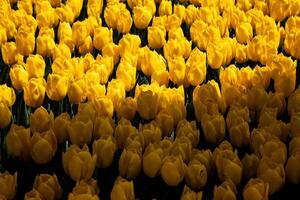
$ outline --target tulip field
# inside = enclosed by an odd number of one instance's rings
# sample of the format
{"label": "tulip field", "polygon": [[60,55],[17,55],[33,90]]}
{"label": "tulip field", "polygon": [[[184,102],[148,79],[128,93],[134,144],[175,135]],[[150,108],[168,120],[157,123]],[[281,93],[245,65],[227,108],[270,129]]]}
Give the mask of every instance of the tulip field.
{"label": "tulip field", "polygon": [[0,200],[105,200],[153,200],[211,200],[259,200],[300,199],[300,0],[0,0]]}

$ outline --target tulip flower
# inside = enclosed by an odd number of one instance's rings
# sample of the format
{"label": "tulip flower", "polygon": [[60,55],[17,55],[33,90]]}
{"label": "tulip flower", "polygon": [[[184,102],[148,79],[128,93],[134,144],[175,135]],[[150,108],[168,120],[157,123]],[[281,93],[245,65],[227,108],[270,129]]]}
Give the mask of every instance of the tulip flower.
{"label": "tulip flower", "polygon": [[117,25],[116,29],[117,27],[118,32],[125,34],[125,33],[129,33],[132,26],[132,22],[131,13],[125,8],[121,8],[119,12],[119,16],[117,16],[118,19],[116,21]]}
{"label": "tulip flower", "polygon": [[15,37],[16,41],[16,43],[17,51],[21,54],[25,56],[27,56],[33,53],[35,46],[35,38],[34,33],[27,29],[30,29],[24,26],[21,26],[18,30],[18,31]]}
{"label": "tulip flower", "polygon": [[68,127],[70,126],[71,120],[70,115],[67,113],[62,113],[54,119],[53,126],[53,130],[59,144],[61,144],[66,141],[69,137],[68,132]]}
{"label": "tulip flower", "polygon": [[135,85],[136,81],[136,68],[128,63],[122,62],[123,60],[122,58],[120,62],[116,72],[116,78],[122,81],[125,87],[125,89],[127,92],[133,89]]}
{"label": "tulip flower", "polygon": [[118,123],[115,130],[115,136],[118,146],[119,149],[123,150],[128,137],[133,134],[136,134],[137,132],[137,130],[133,125],[132,126],[130,121],[124,118],[121,118]]}
{"label": "tulip flower", "polygon": [[162,136],[165,137],[165,136],[169,137],[171,134],[174,128],[174,118],[169,114],[167,112],[161,111],[156,116],[155,120],[157,124],[160,128],[162,132]]}
{"label": "tulip flower", "polygon": [[186,165],[183,161],[181,157],[182,156],[174,156],[170,155],[172,156],[167,156],[163,161],[163,162],[160,173],[161,173],[162,178],[167,185],[172,186],[176,186],[183,180],[186,169]]}
{"label": "tulip flower", "polygon": [[288,181],[294,184],[298,184],[300,181],[300,151],[298,151],[294,153],[288,158],[285,168],[285,171],[286,177]]}
{"label": "tulip flower", "polygon": [[299,147],[300,141],[300,137],[296,137],[292,138],[292,139],[289,144],[289,155],[292,155],[298,152],[299,150],[300,152],[300,145]]}
{"label": "tulip flower", "polygon": [[141,29],[143,29],[147,28],[152,18],[152,14],[150,9],[146,7],[139,6],[135,6],[133,9],[133,20],[136,28]]}
{"label": "tulip flower", "polygon": [[114,108],[112,100],[106,96],[104,97],[99,97],[95,99],[92,99],[91,104],[95,110],[98,114],[98,115],[107,116],[110,118],[112,118],[114,110]]}
{"label": "tulip flower", "polygon": [[172,13],[172,2],[167,0],[162,0],[159,6],[159,14],[160,16],[167,15],[171,15]]}
{"label": "tulip flower", "polygon": [[236,28],[236,37],[238,42],[243,44],[247,44],[247,42],[248,42],[252,39],[253,35],[253,32],[251,24],[248,22],[243,22],[239,24],[238,24]]}
{"label": "tulip flower", "polygon": [[83,199],[95,200],[99,200],[98,194],[100,193],[97,183],[97,181],[93,179],[91,179],[88,181],[82,180],[76,183],[76,185],[73,189],[71,193],[69,193],[68,198],[70,200],[75,200],[85,198]]}
{"label": "tulip flower", "polygon": [[109,135],[107,136],[113,135],[114,131],[114,123],[112,119],[108,117],[101,117],[99,116],[95,118],[93,132],[93,137],[94,139],[98,139],[104,136]]}
{"label": "tulip flower", "polygon": [[134,117],[136,113],[137,109],[137,104],[136,99],[135,99],[131,97],[127,97],[123,99],[122,99],[119,104],[117,111],[117,115],[119,119],[124,118],[130,120],[132,120]]}
{"label": "tulip flower", "polygon": [[207,115],[204,115],[201,121],[201,125],[203,130],[204,136],[206,141],[213,144],[216,144],[220,142],[224,139],[225,135],[225,122],[224,117],[220,114],[211,115],[205,114]]}
{"label": "tulip flower", "polygon": [[44,132],[49,130],[52,129],[53,125],[54,117],[52,110],[49,114],[48,112],[44,107],[40,107],[33,111],[35,112],[30,114],[30,129],[32,133],[37,132]]}
{"label": "tulip flower", "polygon": [[166,30],[162,28],[155,26],[149,26],[147,29],[147,35],[149,48],[150,47],[154,49],[158,49],[163,47],[166,42]]}
{"label": "tulip flower", "polygon": [[2,102],[0,102],[0,127],[1,129],[6,127],[9,126],[10,122],[11,122],[12,114],[10,108]]}
{"label": "tulip flower", "polygon": [[124,149],[119,160],[119,172],[122,177],[126,177],[125,178],[130,180],[135,178],[140,174],[142,162],[142,155],[139,153],[133,150],[128,150]]}
{"label": "tulip flower", "polygon": [[258,156],[254,154],[250,154],[250,155],[246,153],[242,160],[243,168],[243,176],[245,179],[246,180],[256,177],[256,173],[259,162],[259,158]]}
{"label": "tulip flower", "polygon": [[83,115],[79,113],[73,118],[72,119],[69,125],[68,129],[68,133],[72,144],[77,144],[75,145],[83,146],[84,144],[88,144],[90,143],[92,139],[93,125],[93,121],[87,116]]}
{"label": "tulip flower", "polygon": [[267,157],[276,162],[276,163],[283,164],[286,162],[287,158],[287,150],[285,144],[278,139],[277,138],[273,138],[269,140],[262,146],[260,146],[260,153],[262,157],[266,156]]}
{"label": "tulip flower", "polygon": [[151,143],[156,143],[160,141],[161,141],[162,135],[162,133],[160,127],[155,123],[157,122],[153,121],[152,122],[142,125],[140,124],[139,130],[139,134],[142,134],[144,138],[145,142],[145,146],[146,146]]}
{"label": "tulip flower", "polygon": [[106,43],[102,49],[102,54],[104,57],[109,56],[109,57],[113,57],[114,63],[115,64],[117,64],[119,61],[120,54],[119,53],[119,46],[115,44],[112,42],[108,43]]}
{"label": "tulip flower", "polygon": [[248,61],[247,50],[247,45],[243,45],[243,44],[238,43],[236,44],[235,55],[235,59],[237,62],[238,63],[244,63]]}
{"label": "tulip flower", "polygon": [[[186,63],[186,77],[188,81],[188,83],[194,86],[200,85],[205,79],[206,75],[206,54],[202,52],[197,48],[194,48],[189,57]],[[199,61],[201,61],[201,64],[199,64]]]}
{"label": "tulip flower", "polygon": [[233,182],[229,179],[225,181],[220,185],[214,187],[213,196],[214,199],[217,200],[235,200],[236,198],[237,192],[236,187]]}
{"label": "tulip flower", "polygon": [[16,63],[17,62],[16,58],[17,50],[16,43],[14,42],[6,42],[5,44],[1,45],[1,51],[3,60],[5,64],[12,65]]}
{"label": "tulip flower", "polygon": [[30,130],[31,129],[27,128],[13,124],[12,124],[7,136],[6,137],[7,150],[9,154],[20,159],[25,161],[29,160],[30,156],[30,138],[31,140]]}
{"label": "tulip flower", "polygon": [[33,184],[33,188],[37,190],[42,196],[44,199],[49,200],[53,200],[60,199],[62,195],[62,189],[58,181],[58,179],[56,175],[50,176],[52,175],[44,174],[39,174],[41,175],[37,175]]}
{"label": "tulip flower", "polygon": [[38,107],[42,105],[44,100],[46,88],[46,81],[42,78],[34,78],[30,79],[23,89],[24,89],[24,100],[26,105],[29,106],[34,107]]}
{"label": "tulip flower", "polygon": [[208,179],[208,176],[206,168],[202,163],[196,160],[191,160],[188,165],[186,169],[185,178],[186,184],[190,186],[191,188],[195,189],[199,189],[203,188],[206,184]]}
{"label": "tulip flower", "polygon": [[55,135],[52,129],[47,130],[49,131],[41,132],[35,132],[32,137],[31,140],[30,147],[31,145],[31,153],[30,151],[31,156],[35,163],[40,164],[45,164],[51,161],[55,155],[57,148],[57,140]]}
{"label": "tulip flower", "polygon": [[71,145],[67,150],[67,151],[63,153],[62,158],[63,167],[66,174],[67,174],[75,181],[85,180],[89,180],[92,176],[94,171],[97,159],[97,156],[95,155],[92,156],[90,153],[87,145],[84,145],[82,149],[75,145]]}
{"label": "tulip flower", "polygon": [[114,80],[110,81],[107,87],[107,97],[111,99],[113,103],[115,111],[118,107],[120,101],[125,98],[125,86],[123,82],[121,80],[117,79],[112,79]]}
{"label": "tulip flower", "polygon": [[181,200],[198,200],[202,199],[203,194],[202,191],[198,192],[196,192],[192,190],[186,185],[185,184],[183,191],[181,195]]}
{"label": "tulip flower", "polygon": [[250,179],[246,185],[243,190],[243,198],[246,200],[250,200],[255,199],[260,200],[264,200],[268,199],[269,187],[269,185],[262,180],[260,179]]}
{"label": "tulip flower", "polygon": [[271,133],[266,129],[262,128],[256,128],[258,129],[253,129],[250,136],[250,146],[251,150],[255,153],[259,153],[260,149],[260,147],[264,145],[271,137]]}
{"label": "tulip flower", "polygon": [[103,1],[97,2],[99,1],[93,0],[89,0],[87,3],[87,13],[90,18],[90,16],[99,17],[101,15],[103,7]]}
{"label": "tulip flower", "polygon": [[7,199],[9,200],[13,199],[16,193],[17,187],[17,172],[14,173],[14,175],[9,174],[8,172],[3,172],[5,173],[0,173],[0,194],[4,196],[6,200]]}
{"label": "tulip flower", "polygon": [[29,192],[25,193],[24,200],[43,200],[43,198],[41,194],[35,189],[34,189]]}
{"label": "tulip flower", "polygon": [[96,154],[97,156],[97,166],[101,168],[107,168],[112,164],[115,152],[117,151],[117,146],[115,138],[111,135],[105,135],[107,136],[103,136],[99,139],[94,141],[93,146],[93,154]]}
{"label": "tulip flower", "polygon": [[143,156],[142,165],[143,163],[143,170],[146,175],[151,178],[153,178],[157,176],[160,172],[161,167],[164,156],[163,150],[158,143],[150,143],[146,148],[144,153]]}
{"label": "tulip flower", "polygon": [[110,194],[110,199],[113,200],[121,200],[119,199],[126,200],[134,200],[135,198],[134,188],[133,181],[127,181],[127,180],[122,178],[119,176],[116,180],[113,186],[112,190]]}
{"label": "tulip flower", "polygon": [[17,64],[11,68],[9,73],[10,79],[14,88],[17,90],[22,90],[23,88],[28,83],[29,77],[28,73],[25,68],[25,65],[21,65]]}
{"label": "tulip flower", "polygon": [[111,43],[112,43],[113,39],[112,35],[113,33],[112,29],[108,29],[107,27],[99,27],[95,30],[95,34],[93,39],[93,43],[95,48],[101,51],[105,46],[106,44]]}

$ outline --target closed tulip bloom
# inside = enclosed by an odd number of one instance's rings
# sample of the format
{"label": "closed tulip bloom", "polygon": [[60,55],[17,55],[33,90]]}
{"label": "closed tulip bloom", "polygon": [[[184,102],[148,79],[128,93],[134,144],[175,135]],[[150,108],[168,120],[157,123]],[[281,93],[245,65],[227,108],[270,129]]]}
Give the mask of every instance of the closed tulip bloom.
{"label": "closed tulip bloom", "polygon": [[91,103],[93,107],[98,114],[99,115],[107,116],[111,118],[112,118],[114,110],[114,106],[112,100],[106,96],[102,97],[99,97],[95,99],[92,99]]}
{"label": "closed tulip bloom", "polygon": [[235,185],[239,185],[240,182],[242,178],[242,164],[240,160],[236,154],[233,151],[227,150],[223,151],[221,151],[216,157],[216,166],[218,173],[219,178],[221,181],[225,181],[227,179],[231,179]]}
{"label": "closed tulip bloom", "polygon": [[25,56],[27,56],[34,52],[35,44],[35,38],[34,33],[33,33],[27,29],[22,26],[19,29],[15,38],[16,40],[16,46],[19,53]]}
{"label": "closed tulip bloom", "polygon": [[17,90],[22,90],[28,82],[29,78],[28,72],[26,70],[24,65],[20,65],[19,64],[15,65],[11,68],[9,73],[10,79],[14,88]]}
{"label": "closed tulip bloom", "polygon": [[208,150],[199,150],[193,149],[192,152],[191,158],[191,162],[200,163],[205,166],[206,171],[207,175],[207,178],[209,178],[213,175],[214,171],[215,165],[213,158],[213,154],[212,154],[211,150],[207,149]]}
{"label": "closed tulip bloom", "polygon": [[163,47],[166,42],[166,30],[163,28],[162,28],[155,26],[149,26],[147,29],[147,35],[148,43],[149,47],[155,49],[159,49]]}
{"label": "closed tulip bloom", "polygon": [[136,28],[140,29],[144,29],[147,28],[152,18],[152,15],[151,10],[146,7],[138,6],[137,6],[133,8],[133,17],[134,23]]}
{"label": "closed tulip bloom", "polygon": [[250,140],[250,130],[249,125],[246,121],[239,123],[233,126],[229,129],[230,139],[230,140],[234,146],[239,147],[246,146],[249,144]]}
{"label": "closed tulip bloom", "polygon": [[208,179],[208,176],[206,168],[201,162],[195,160],[191,160],[188,165],[186,169],[185,178],[186,183],[192,188],[196,190],[203,188],[206,184]]}
{"label": "closed tulip bloom", "polygon": [[131,13],[126,9],[121,9],[118,17],[117,24],[117,28],[118,32],[125,34],[125,33],[129,33],[132,26],[132,22]]}
{"label": "closed tulip bloom", "polygon": [[71,120],[71,121],[68,128],[68,133],[72,144],[77,144],[75,145],[83,146],[84,144],[88,144],[91,142],[92,138],[93,126],[93,122],[89,117],[78,114]]}
{"label": "closed tulip bloom", "polygon": [[4,103],[0,102],[0,127],[1,129],[6,127],[9,126],[10,122],[11,122],[12,114],[10,108],[6,105]]}
{"label": "closed tulip bloom", "polygon": [[77,200],[82,199],[95,200],[99,200],[99,198],[98,196],[100,191],[96,180],[92,179],[91,179],[87,181],[83,180],[79,180],[81,181],[77,182],[75,187],[73,188],[71,193],[69,193],[68,198],[68,200]]}
{"label": "closed tulip bloom", "polygon": [[203,195],[202,191],[198,192],[196,192],[192,190],[186,185],[185,185],[180,199],[183,200],[201,200]]}
{"label": "closed tulip bloom", "polygon": [[108,29],[107,27],[98,27],[95,31],[94,40],[93,38],[93,43],[95,48],[101,51],[107,43],[112,43],[113,39],[112,36],[113,32],[112,29]]}
{"label": "closed tulip bloom", "polygon": [[30,156],[30,138],[31,140],[30,130],[31,129],[27,128],[13,124],[12,124],[10,129],[6,137],[7,150],[9,154],[13,156],[14,157],[18,158],[21,160],[25,161],[29,160]]}
{"label": "closed tulip bloom", "polygon": [[9,174],[8,172],[3,172],[5,173],[0,173],[0,195],[2,195],[6,198],[5,199],[9,200],[13,199],[16,193],[17,187],[17,172],[14,173],[14,175]]}
{"label": "closed tulip bloom", "polygon": [[133,150],[128,150],[124,149],[119,160],[119,172],[121,176],[125,178],[130,180],[135,178],[140,174],[142,162],[142,157],[140,153],[136,152]]}
{"label": "closed tulip bloom", "polygon": [[56,136],[58,143],[60,143],[60,144],[66,141],[69,137],[68,130],[69,125],[70,127],[71,119],[69,114],[65,112],[56,117],[53,123],[53,129],[54,133]]}
{"label": "closed tulip bloom", "polygon": [[117,146],[115,138],[111,135],[105,135],[107,136],[103,136],[99,139],[94,141],[93,146],[93,154],[96,154],[97,156],[97,166],[101,168],[107,168],[112,164],[115,152],[117,151]]}
{"label": "closed tulip bloom", "polygon": [[62,195],[62,189],[59,183],[57,176],[55,175],[52,176],[47,174],[39,174],[41,175],[37,175],[33,184],[33,188],[37,190],[46,200],[53,200],[60,199]]}
{"label": "closed tulip bloom", "polygon": [[26,64],[25,66],[26,70],[28,73],[30,79],[33,78],[42,78],[44,77],[45,69],[46,67],[45,62],[42,56],[38,55],[30,55],[26,60]]}
{"label": "closed tulip bloom", "polygon": [[159,71],[154,71],[151,76],[151,83],[157,82],[155,83],[157,83],[161,86],[163,85],[167,86],[169,83],[169,72],[166,70],[161,70]]}
{"label": "closed tulip bloom", "polygon": [[98,139],[102,137],[103,136],[110,136],[114,134],[114,130],[115,126],[113,121],[112,118],[106,117],[98,116],[95,118],[93,132],[93,137],[94,139]]}
{"label": "closed tulip bloom", "polygon": [[126,34],[120,39],[119,44],[120,56],[122,57],[127,53],[131,53],[131,55],[136,55],[139,49],[141,44],[141,40],[139,36],[130,34]]}
{"label": "closed tulip bloom", "polygon": [[70,103],[78,104],[83,102],[86,99],[85,90],[86,89],[84,79],[79,79],[71,83],[70,84],[67,94],[70,101]]}
{"label": "closed tulip bloom", "polygon": [[188,83],[194,86],[200,85],[205,79],[206,75],[206,54],[200,51],[198,48],[194,48],[189,57],[186,63],[186,77],[188,81]]}
{"label": "closed tulip bloom", "polygon": [[51,110],[50,114],[44,107],[40,107],[33,111],[35,112],[30,114],[30,129],[32,133],[37,132],[44,132],[48,130],[52,129],[53,126],[54,116]]}
{"label": "closed tulip bloom", "polygon": [[119,104],[121,100],[125,98],[126,94],[125,90],[125,86],[123,82],[122,81],[117,79],[114,79],[110,81],[107,87],[107,97],[111,99],[113,103],[115,111],[116,110],[117,110]]}
{"label": "closed tulip bloom", "polygon": [[267,100],[268,96],[267,92],[265,91],[263,87],[253,87],[248,91],[247,96],[247,102],[249,110],[251,117],[252,118],[256,117],[260,112],[262,109],[264,105]]}
{"label": "closed tulip bloom", "polygon": [[43,200],[43,198],[41,194],[35,189],[33,189],[29,192],[25,193],[24,200]]}
{"label": "closed tulip bloom", "polygon": [[258,156],[254,154],[250,154],[250,155],[246,153],[242,160],[243,168],[243,176],[245,180],[249,180],[250,178],[254,178],[256,177],[256,173],[259,162],[259,160],[260,160]]}
{"label": "closed tulip bloom", "polygon": [[129,181],[119,176],[116,180],[113,186],[112,190],[110,194],[110,199],[113,200],[133,200],[135,199],[134,186],[133,181]]}
{"label": "closed tulip bloom", "polygon": [[160,111],[156,116],[155,120],[157,124],[160,128],[161,129],[163,138],[166,137],[164,136],[170,137],[171,134],[174,129],[174,119],[171,115],[164,111]]}
{"label": "closed tulip bloom", "polygon": [[44,100],[46,88],[45,89],[46,83],[46,81],[42,78],[33,78],[28,81],[24,88],[24,100],[26,105],[32,107],[38,107],[42,105]]}
{"label": "closed tulip bloom", "polygon": [[251,150],[258,154],[259,156],[260,147],[265,144],[265,142],[269,140],[271,138],[271,134],[267,129],[261,128],[256,128],[258,129],[253,129],[251,133],[250,140],[250,146]]}
{"label": "closed tulip bloom", "polygon": [[236,187],[233,182],[229,179],[225,181],[220,185],[214,187],[213,195],[213,199],[216,200],[235,200],[236,198],[237,192]]}
{"label": "closed tulip bloom", "polygon": [[153,178],[159,175],[162,164],[162,163],[164,156],[163,150],[158,143],[150,143],[146,148],[144,153],[143,156],[143,170],[144,172],[148,177]]}
{"label": "closed tulip bloom", "polygon": [[15,64],[17,60],[16,59],[17,50],[16,43],[14,42],[6,42],[5,44],[1,45],[1,51],[3,60],[5,64],[10,65]]}
{"label": "closed tulip bloom", "polygon": [[[143,73],[148,76],[152,76],[153,73],[163,70],[166,70],[166,62],[163,56],[159,54],[155,51],[152,51],[147,48],[146,48],[144,53],[143,56],[139,57],[140,61],[140,67]],[[139,59],[138,62],[139,64]]]}
{"label": "closed tulip bloom", "polygon": [[53,158],[56,152],[57,148],[57,140],[55,134],[54,134],[52,129],[47,130],[49,131],[41,132],[42,133],[36,132],[34,133],[31,139],[31,156],[35,163],[38,164],[45,164],[51,161]]}
{"label": "closed tulip bloom", "polygon": [[200,138],[200,132],[196,127],[196,121],[193,121],[189,122],[186,120],[181,120],[177,125],[176,132],[176,136],[177,138],[184,137],[184,136],[188,137],[191,142],[194,148],[195,147],[198,145]]}
{"label": "closed tulip bloom", "polygon": [[172,13],[172,2],[167,0],[162,0],[159,6],[159,16],[167,15],[171,15]]}
{"label": "closed tulip bloom", "polygon": [[299,147],[300,141],[300,137],[293,137],[289,144],[289,155],[292,155],[298,152],[299,150],[300,152],[300,145]]}
{"label": "closed tulip bloom", "polygon": [[115,64],[117,64],[119,61],[120,54],[119,53],[119,46],[115,44],[112,42],[108,43],[106,43],[102,49],[102,54],[105,58],[105,56],[113,57],[114,63]]}
{"label": "closed tulip bloom", "polygon": [[277,138],[273,138],[269,140],[264,144],[265,145],[260,146],[260,153],[262,157],[266,156],[277,163],[281,164],[285,164],[285,163],[287,159],[287,150],[285,144],[278,139]]}
{"label": "closed tulip bloom", "polygon": [[177,57],[179,58],[175,58],[169,61],[168,64],[169,70],[170,80],[177,85],[182,85],[184,81],[186,70],[186,65],[184,59],[181,57]]}
{"label": "closed tulip bloom", "polygon": [[286,177],[288,181],[294,184],[298,184],[300,181],[300,151],[298,151],[294,153],[288,158],[285,168]]}
{"label": "closed tulip bloom", "polygon": [[253,36],[253,33],[251,24],[248,22],[243,22],[239,24],[238,25],[236,28],[236,37],[238,42],[244,44],[245,44],[251,40]]}
{"label": "closed tulip bloom", "polygon": [[[148,91],[141,91],[137,98],[137,110],[141,117],[147,120],[152,119],[154,119],[157,113],[158,95],[150,90],[146,90]],[[150,106],[151,104],[151,108]]]}
{"label": "closed tulip bloom", "polygon": [[49,74],[47,78],[46,92],[48,97],[52,100],[55,101],[59,101],[61,100],[67,95],[69,83],[69,79],[70,78],[55,74]]}
{"label": "closed tulip bloom", "polygon": [[44,57],[50,57],[55,47],[55,42],[53,38],[50,37],[52,36],[47,35],[43,35],[39,34],[36,41],[37,45],[37,48],[38,54]]}
{"label": "closed tulip bloom", "polygon": [[163,161],[163,163],[161,169],[161,174],[162,178],[167,185],[172,186],[177,186],[184,178],[184,177],[186,170],[186,165],[183,161],[181,157],[182,156],[174,156],[170,155],[172,156],[167,156]]}
{"label": "closed tulip bloom", "polygon": [[243,198],[246,200],[266,200],[268,199],[269,187],[268,183],[265,183],[263,180],[259,179],[250,179],[246,185],[243,190]]}
{"label": "closed tulip bloom", "polygon": [[128,63],[122,62],[122,58],[121,61],[119,65],[118,66],[116,73],[116,78],[120,80],[124,83],[125,89],[127,92],[133,89],[135,85],[136,81],[136,68]]}
{"label": "closed tulip bloom", "polygon": [[125,146],[126,141],[129,136],[137,133],[137,129],[132,125],[130,121],[124,118],[120,118],[122,119],[119,121],[117,126],[115,130],[115,136],[118,146],[119,149],[123,150]]}
{"label": "closed tulip bloom", "polygon": [[285,182],[285,173],[284,168],[282,164],[279,164],[267,157],[263,157],[260,161],[258,166],[257,173],[257,177],[263,180],[264,182],[269,184],[269,195],[273,194],[278,191],[282,188]]}
{"label": "closed tulip bloom", "polygon": [[7,86],[7,84],[2,84],[4,85],[0,85],[0,91],[1,95],[0,98],[0,102],[4,103],[6,106],[11,107],[14,105],[16,99],[16,95],[13,89],[13,88]]}
{"label": "closed tulip bloom", "polygon": [[132,120],[135,116],[137,109],[137,104],[136,99],[135,99],[131,97],[126,97],[120,101],[119,106],[117,110],[117,113],[118,119],[124,118],[130,120]]}
{"label": "closed tulip bloom", "polygon": [[67,151],[63,153],[62,158],[63,167],[66,174],[67,174],[75,181],[85,180],[89,180],[92,176],[96,165],[97,157],[96,155],[91,155],[90,153],[87,145],[84,145],[82,149],[81,149],[76,145],[71,145],[67,150]]}
{"label": "closed tulip bloom", "polygon": [[204,136],[206,141],[210,143],[215,144],[220,143],[223,139],[224,141],[225,133],[225,122],[224,118],[221,114],[217,114],[215,115],[204,115],[203,119],[201,121],[201,125],[203,129]]}
{"label": "closed tulip bloom", "polygon": [[93,51],[93,44],[91,36],[89,36],[85,38],[83,42],[79,47],[79,53],[82,55],[84,55],[88,53],[92,53]]}
{"label": "closed tulip bloom", "polygon": [[235,58],[238,64],[239,63],[244,63],[248,61],[247,50],[247,45],[242,45],[244,44],[237,43],[236,45],[235,54]]}

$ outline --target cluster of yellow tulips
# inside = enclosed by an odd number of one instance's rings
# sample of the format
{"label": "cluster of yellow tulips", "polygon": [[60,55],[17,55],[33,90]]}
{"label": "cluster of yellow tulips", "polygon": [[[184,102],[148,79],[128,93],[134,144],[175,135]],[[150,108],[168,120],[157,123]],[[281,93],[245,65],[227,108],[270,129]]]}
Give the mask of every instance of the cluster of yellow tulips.
{"label": "cluster of yellow tulips", "polygon": [[[2,56],[0,70],[9,80],[0,80],[0,113],[1,151],[5,148],[9,156],[25,164],[32,161],[37,165],[48,165],[57,154],[62,154],[61,162],[64,173],[77,183],[65,198],[58,175],[41,173],[36,176],[31,191],[25,191],[24,200],[56,200],[64,198],[71,200],[98,200],[100,191],[95,175],[97,168],[108,169],[113,164],[117,150],[121,152],[118,162],[118,176],[113,185],[112,190],[108,191],[112,200],[133,200],[136,196],[134,182],[142,172],[150,178],[160,177],[168,186],[175,187],[184,182],[184,188],[180,196],[184,200],[198,200],[205,196],[204,188],[217,176],[221,184],[214,183],[212,194],[214,200],[236,200],[241,189],[244,200],[260,199],[264,200],[282,189],[286,182],[300,185],[300,87],[296,89],[299,77],[297,73],[297,63],[300,59],[300,0],[179,0],[175,2],[170,0],[65,0],[0,0],[0,44]],[[7,171],[0,174],[0,200],[13,200],[18,192],[18,172],[11,174]],[[55,115],[50,106],[44,108],[46,100],[57,102],[67,101],[68,105],[78,105],[78,111],[70,113],[62,111]],[[13,107],[20,111],[18,95],[27,108],[31,108],[28,126],[16,120]],[[199,149],[199,142],[215,146],[210,149]],[[141,84],[138,77],[142,74],[147,81]],[[247,152],[243,157],[237,152],[245,148]],[[193,105],[193,115],[188,108],[189,100]],[[210,75],[211,71],[218,72],[213,81]],[[66,151],[61,151],[61,145],[66,146]],[[138,126],[134,121],[139,117]],[[247,185],[239,186],[244,181]]]}

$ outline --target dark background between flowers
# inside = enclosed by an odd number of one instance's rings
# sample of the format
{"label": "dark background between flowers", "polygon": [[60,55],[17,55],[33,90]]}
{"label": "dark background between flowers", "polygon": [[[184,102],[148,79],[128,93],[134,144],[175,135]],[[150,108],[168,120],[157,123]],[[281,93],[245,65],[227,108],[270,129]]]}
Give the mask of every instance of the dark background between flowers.
{"label": "dark background between flowers", "polygon": [[[27,163],[23,163],[9,156],[6,149],[5,139],[10,127],[0,130],[0,159],[0,172],[8,171],[11,173],[18,172],[18,184],[17,193],[15,199],[18,200],[23,199],[25,193],[31,190],[36,175],[44,173],[52,174],[56,174],[63,189],[63,195],[62,199],[67,199],[68,195],[76,184],[64,172],[61,159],[62,155],[68,145],[68,142],[59,146],[56,154],[52,161],[45,165],[37,165],[32,161]],[[170,187],[164,183],[161,177],[149,178],[141,171],[140,175],[134,180],[135,197],[139,199],[179,199],[183,190],[184,185],[184,181],[176,187]],[[119,174],[118,169],[118,161],[122,152],[119,149],[115,154],[113,163],[107,170],[96,168],[92,178],[97,179],[100,190],[100,199],[109,199],[110,193],[114,182]],[[25,105],[23,98],[23,92],[16,91],[16,101],[12,108],[13,116],[12,121],[18,125],[29,126],[29,114],[35,110]],[[77,105],[71,105],[67,96],[61,102],[54,102],[48,99],[46,94],[43,105],[48,111],[52,111],[56,117],[63,112],[67,112],[72,116],[76,114],[77,110]],[[300,199],[300,185],[294,185],[286,183],[283,189],[270,197],[271,200],[284,199]],[[195,120],[194,110],[192,100],[193,87],[185,88],[185,99],[188,120]],[[0,60],[0,84],[6,84],[11,87],[11,82],[9,76],[9,66],[4,64],[1,53]],[[207,184],[203,190],[204,199],[213,199],[213,187],[220,184],[217,175],[211,179],[209,179]],[[147,30],[137,30],[133,24],[130,33],[139,35],[142,41],[142,46],[147,45]],[[219,83],[219,70],[214,70],[207,66],[207,74],[205,82],[213,79]],[[206,144],[204,138],[200,124],[196,124],[201,133],[200,138],[199,149],[209,149],[213,150],[216,146]],[[141,72],[137,72],[137,85],[146,84],[150,83],[150,79]],[[82,21],[87,17],[86,0],[84,0],[84,4],[80,16],[76,19]],[[45,80],[51,71],[51,58],[46,58]],[[139,123],[145,123],[146,121],[140,118],[138,112],[132,122],[137,128]],[[238,187],[238,199],[242,199],[242,191],[247,181],[243,180]],[[232,63],[239,67],[260,65],[260,63],[249,62],[241,64],[237,64],[233,60]],[[123,36],[115,29],[113,32],[113,39],[116,44]],[[300,83],[300,61],[297,59],[297,73],[296,88]],[[186,38],[190,39],[189,27],[183,22],[182,27]],[[241,158],[249,149],[239,149],[239,157]],[[287,110],[281,119],[287,123],[288,119]],[[275,87],[272,80],[268,90],[273,91]],[[251,130],[257,126],[257,121],[251,122]],[[115,78],[117,65],[116,63],[113,73],[110,78]],[[134,96],[134,89],[125,95],[127,96]],[[58,44],[57,31],[57,26],[55,29],[55,40]],[[106,26],[102,11],[101,17],[103,26]],[[277,51],[287,55],[281,46]],[[93,53],[94,57],[98,56],[99,51],[95,49]],[[79,51],[74,51],[72,56],[80,56]],[[232,38],[235,34],[234,30],[230,30],[230,35]],[[172,0],[172,4],[179,4],[178,0]],[[158,49],[158,53],[163,54],[162,49]],[[170,82],[169,87],[174,87],[174,84]],[[115,124],[117,122],[116,114],[114,115]],[[17,5],[13,4],[13,9],[17,9]],[[106,5],[106,0],[103,3],[103,9]],[[285,26],[285,20],[280,25]],[[38,36],[38,29],[35,36]],[[197,45],[193,44],[192,49]],[[228,139],[228,132],[225,137]],[[158,4],[157,11],[156,15],[158,15]],[[90,144],[90,150],[92,149]]]}

